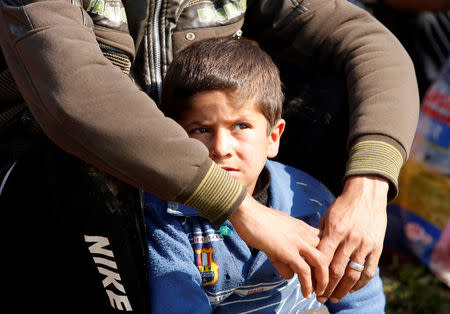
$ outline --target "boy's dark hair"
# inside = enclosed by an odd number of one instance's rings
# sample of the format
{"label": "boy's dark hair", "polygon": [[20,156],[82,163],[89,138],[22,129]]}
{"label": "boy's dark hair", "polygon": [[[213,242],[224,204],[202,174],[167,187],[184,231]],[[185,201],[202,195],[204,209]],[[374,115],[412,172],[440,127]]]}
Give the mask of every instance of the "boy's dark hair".
{"label": "boy's dark hair", "polygon": [[166,74],[163,84],[162,104],[161,108],[166,115],[177,120],[182,112],[188,109],[186,100],[199,92],[219,90],[231,93],[239,103],[253,99],[259,104],[262,112],[268,121],[270,129],[281,116],[282,104],[284,98],[279,75],[279,71],[269,55],[253,43],[246,39],[224,38],[216,38],[203,40],[192,44],[176,55]]}

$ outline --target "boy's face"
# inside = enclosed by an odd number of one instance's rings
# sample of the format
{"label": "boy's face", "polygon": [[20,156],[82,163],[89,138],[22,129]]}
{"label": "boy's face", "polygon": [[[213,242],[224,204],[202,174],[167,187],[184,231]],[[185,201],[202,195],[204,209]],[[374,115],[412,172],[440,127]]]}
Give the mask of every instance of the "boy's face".
{"label": "boy's face", "polygon": [[279,141],[285,125],[284,120],[280,119],[268,134],[268,122],[256,103],[252,100],[236,106],[233,97],[223,91],[208,91],[196,94],[188,100],[189,110],[183,112],[178,122],[186,130],[190,137],[200,140],[208,148],[210,158],[227,171],[237,180],[248,188],[249,194],[253,193],[258,177],[265,164],[267,157],[272,158],[278,153]]}

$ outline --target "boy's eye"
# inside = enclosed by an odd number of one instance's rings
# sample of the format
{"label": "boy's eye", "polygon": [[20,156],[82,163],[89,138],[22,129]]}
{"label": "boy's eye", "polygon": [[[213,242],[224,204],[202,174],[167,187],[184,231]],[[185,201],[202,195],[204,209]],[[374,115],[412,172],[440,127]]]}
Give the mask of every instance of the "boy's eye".
{"label": "boy's eye", "polygon": [[207,128],[201,127],[202,128],[197,128],[190,131],[189,133],[193,134],[197,134],[206,133],[208,132],[208,129]]}
{"label": "boy's eye", "polygon": [[239,129],[237,130],[241,129],[245,129],[249,128],[249,125],[245,123],[238,123],[240,124],[236,124],[234,127],[234,129]]}

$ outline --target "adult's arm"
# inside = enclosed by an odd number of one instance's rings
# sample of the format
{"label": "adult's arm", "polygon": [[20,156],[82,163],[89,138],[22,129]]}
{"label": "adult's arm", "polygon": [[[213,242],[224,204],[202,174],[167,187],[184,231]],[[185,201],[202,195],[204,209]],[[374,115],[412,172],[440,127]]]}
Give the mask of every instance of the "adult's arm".
{"label": "adult's arm", "polygon": [[[136,87],[129,77],[122,72],[103,56],[93,30],[84,23],[89,18],[83,9],[72,4],[72,0],[46,1],[21,1],[5,0],[0,2],[0,42],[3,53],[18,86],[32,113],[47,136],[63,149],[132,185],[154,194],[163,199],[177,201],[199,210],[200,214],[218,226],[229,217],[237,226],[238,231],[249,244],[262,250],[275,261],[281,274],[288,276],[294,272],[308,274],[311,270],[300,256],[307,257],[309,263],[320,269],[317,281],[321,281],[328,277],[328,271],[324,265],[322,255],[315,249],[316,243],[305,243],[298,234],[307,227],[305,223],[290,217],[273,221],[278,214],[273,210],[259,204],[248,195],[245,188],[209,159],[207,149],[199,142],[189,138],[183,129],[172,120],[165,117],[150,98]],[[274,226],[279,232],[272,232],[271,238],[259,234],[258,226]],[[122,34],[118,40],[122,40],[124,49],[132,47],[131,38]],[[311,287],[311,277],[304,283],[305,287]],[[273,243],[284,244],[276,248]]]}
{"label": "adult's arm", "polygon": [[[418,117],[419,99],[413,64],[401,44],[387,29],[365,11],[344,0],[307,0],[301,1],[249,1],[243,33],[259,41],[262,46],[273,53],[285,57],[301,66],[318,67],[329,67],[345,74],[348,89],[350,130],[348,140],[349,159],[347,165],[345,190],[330,208],[322,223],[322,239],[318,247],[326,255],[330,264],[330,278],[327,288],[318,284],[315,291],[325,299],[331,296],[336,301],[353,288],[358,279],[362,280],[354,289],[361,288],[375,272],[381,253],[385,231],[386,201],[396,196],[399,171],[406,160],[411,146]],[[363,277],[356,271],[346,271],[347,260],[355,255],[368,261]],[[369,217],[375,217],[379,224],[374,224]],[[342,284],[338,285],[345,272]]]}
{"label": "adult's arm", "polygon": [[[2,51],[18,86],[32,113],[47,136],[63,149],[134,186],[153,193],[164,199],[179,201],[199,209],[202,215],[215,222],[224,221],[241,203],[246,194],[245,189],[211,161],[203,144],[189,138],[183,129],[172,120],[165,117],[150,98],[136,87],[130,78],[124,74],[103,56],[93,30],[83,23],[89,18],[81,8],[71,4],[70,0],[56,1],[1,1],[0,30]],[[116,33],[115,40],[132,54],[134,46],[130,35],[122,33]],[[220,188],[220,198],[216,192]]]}

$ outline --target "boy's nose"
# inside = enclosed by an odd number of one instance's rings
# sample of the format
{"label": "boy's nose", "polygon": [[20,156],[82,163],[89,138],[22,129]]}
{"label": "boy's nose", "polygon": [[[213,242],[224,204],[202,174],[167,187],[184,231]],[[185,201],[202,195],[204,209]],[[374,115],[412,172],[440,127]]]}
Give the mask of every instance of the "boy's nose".
{"label": "boy's nose", "polygon": [[219,131],[214,135],[210,148],[210,154],[212,159],[220,159],[230,157],[231,155],[232,140],[229,134],[228,135],[226,131]]}

